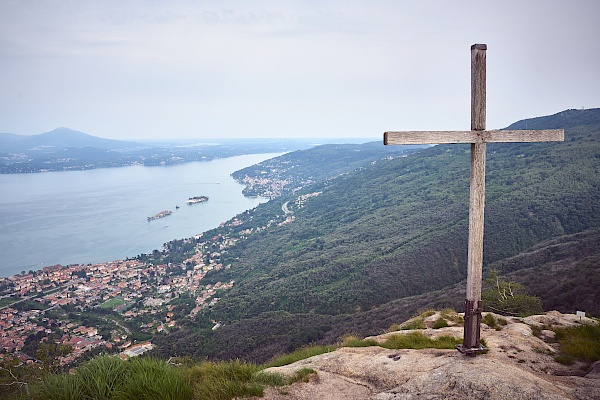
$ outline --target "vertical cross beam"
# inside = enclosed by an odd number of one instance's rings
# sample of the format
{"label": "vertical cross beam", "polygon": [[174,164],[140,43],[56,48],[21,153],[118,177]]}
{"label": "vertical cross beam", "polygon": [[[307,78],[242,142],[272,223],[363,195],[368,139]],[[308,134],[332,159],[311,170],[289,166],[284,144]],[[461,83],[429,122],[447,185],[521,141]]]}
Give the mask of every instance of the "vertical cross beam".
{"label": "vertical cross beam", "polygon": [[[486,350],[480,343],[481,299],[481,290],[483,255],[484,220],[485,184],[486,143],[482,141],[471,144],[469,223],[468,256],[467,267],[467,285],[465,305],[464,337],[462,346],[456,348],[463,353],[472,354]],[[486,54],[487,46],[483,44],[476,44],[471,47],[471,130],[477,135],[486,129]]]}

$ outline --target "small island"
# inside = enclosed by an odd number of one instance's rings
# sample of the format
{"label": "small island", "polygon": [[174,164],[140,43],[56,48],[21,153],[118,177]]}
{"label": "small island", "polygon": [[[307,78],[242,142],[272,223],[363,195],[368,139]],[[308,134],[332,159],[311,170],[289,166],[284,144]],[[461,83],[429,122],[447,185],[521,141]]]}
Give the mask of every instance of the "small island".
{"label": "small island", "polygon": [[195,196],[187,199],[186,202],[189,205],[200,203],[207,201],[208,201],[209,198],[206,196]]}
{"label": "small island", "polygon": [[153,216],[149,217],[147,217],[147,219],[149,222],[153,220],[163,218],[172,214],[172,212],[167,210],[165,210],[158,213]]}

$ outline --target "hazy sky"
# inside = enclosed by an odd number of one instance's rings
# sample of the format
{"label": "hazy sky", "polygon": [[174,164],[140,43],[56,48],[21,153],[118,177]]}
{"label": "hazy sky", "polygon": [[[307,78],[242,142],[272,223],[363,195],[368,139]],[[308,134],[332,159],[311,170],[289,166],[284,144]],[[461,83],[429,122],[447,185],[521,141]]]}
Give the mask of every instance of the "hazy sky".
{"label": "hazy sky", "polygon": [[397,0],[243,1],[77,0],[0,0],[0,133],[37,134],[63,126],[106,138],[229,137],[362,137],[379,139],[385,130],[470,129],[470,46],[475,43],[487,43],[487,128],[502,128],[520,119],[551,114],[570,108],[600,108],[600,0],[405,1]]}

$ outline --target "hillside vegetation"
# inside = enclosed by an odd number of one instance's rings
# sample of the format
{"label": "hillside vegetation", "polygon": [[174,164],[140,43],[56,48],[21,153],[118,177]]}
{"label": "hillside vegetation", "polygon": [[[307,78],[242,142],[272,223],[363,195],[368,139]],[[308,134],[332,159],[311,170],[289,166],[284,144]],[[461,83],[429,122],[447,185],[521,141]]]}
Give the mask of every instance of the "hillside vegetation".
{"label": "hillside vegetation", "polygon": [[237,181],[247,185],[243,192],[247,196],[277,197],[290,194],[310,184],[325,181],[385,158],[401,157],[430,146],[426,145],[382,146],[380,141],[360,144],[324,144],[307,150],[291,152],[282,155],[242,169],[231,174]]}
{"label": "hillside vegetation", "polygon": [[[191,324],[159,341],[159,354],[167,355],[174,351],[194,356],[237,357],[263,361],[278,352],[292,350],[306,343],[333,340],[333,334],[354,326],[363,333],[378,333],[380,319],[386,320],[386,308],[397,317],[405,311],[396,309],[404,305],[409,309],[431,301],[460,308],[464,292],[452,285],[460,284],[466,277],[468,223],[469,145],[440,145],[400,158],[380,161],[334,179],[308,186],[293,195],[281,197],[239,217],[241,223],[226,233],[244,238],[221,254],[222,263],[232,266],[206,277],[212,282],[235,280],[235,287],[222,295],[220,300],[205,317],[223,323],[220,329],[212,331]],[[600,227],[600,110],[567,110],[555,115],[517,122],[508,128],[565,128],[565,143],[489,144],[486,185],[485,266],[513,257],[545,241]],[[247,235],[239,232],[285,218],[282,205],[287,202],[294,218]],[[583,268],[598,271],[597,259],[578,260]],[[534,293],[541,297],[545,308],[548,297],[542,288]],[[504,268],[504,263],[498,270],[507,272],[521,269],[519,265]],[[597,296],[598,289],[587,287],[588,295]],[[297,203],[302,194],[314,194]],[[214,230],[206,235],[216,235],[224,231]],[[570,302],[569,307],[580,306],[578,302]],[[431,296],[437,290],[440,297]]]}

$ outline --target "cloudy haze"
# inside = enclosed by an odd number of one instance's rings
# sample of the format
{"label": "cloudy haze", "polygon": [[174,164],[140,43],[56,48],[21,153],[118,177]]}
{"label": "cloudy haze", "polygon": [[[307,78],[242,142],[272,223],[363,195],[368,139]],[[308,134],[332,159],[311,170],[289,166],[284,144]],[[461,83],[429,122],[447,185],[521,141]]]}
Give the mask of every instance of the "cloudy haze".
{"label": "cloudy haze", "polygon": [[106,138],[227,137],[355,137],[379,139],[384,130],[470,129],[470,46],[475,43],[487,43],[487,127],[501,128],[520,119],[551,114],[567,109],[600,107],[600,3],[596,1],[362,1],[335,0],[313,1],[191,1],[126,0],[104,1],[57,0],[1,0],[0,5],[0,133],[37,134],[63,126]]}

